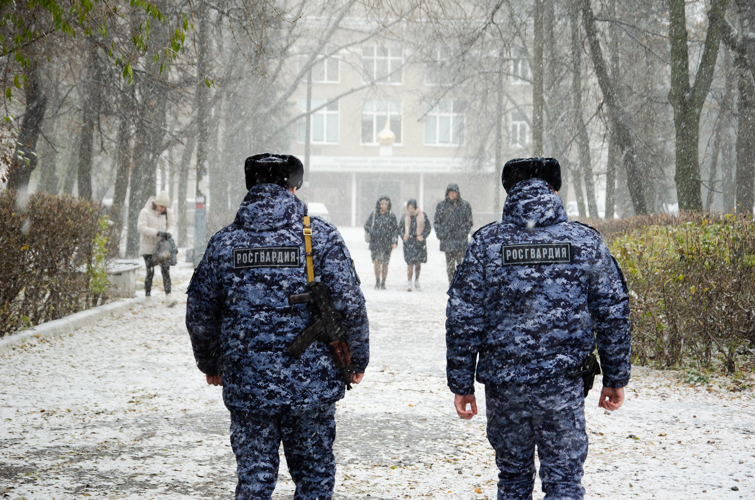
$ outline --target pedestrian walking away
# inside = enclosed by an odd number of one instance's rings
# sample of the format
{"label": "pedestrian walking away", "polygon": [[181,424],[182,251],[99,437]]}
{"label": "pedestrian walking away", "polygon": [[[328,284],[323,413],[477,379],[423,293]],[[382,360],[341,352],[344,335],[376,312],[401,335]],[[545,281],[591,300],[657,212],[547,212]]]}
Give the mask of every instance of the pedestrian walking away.
{"label": "pedestrian walking away", "polygon": [[535,473],[534,455],[537,447],[543,491],[547,500],[576,500],[585,496],[581,481],[588,448],[583,402],[599,368],[592,352],[597,344],[603,375],[599,406],[612,411],[621,407],[630,374],[630,330],[627,288],[621,270],[597,231],[585,225],[569,221],[557,192],[561,185],[560,164],[553,158],[514,159],[505,164],[501,178],[507,194],[502,221],[484,226],[474,234],[448,293],[446,332],[448,385],[455,395],[454,404],[459,417],[470,420],[477,413],[474,379],[485,385],[488,440],[494,448],[499,473],[498,500],[532,499]]}
{"label": "pedestrian walking away", "polygon": [[431,231],[431,227],[429,219],[425,213],[418,207],[415,199],[408,199],[406,207],[406,211],[399,224],[398,231],[398,235],[402,238],[404,259],[407,265],[407,291],[412,291],[412,279],[414,275],[414,288],[420,291],[421,287],[419,281],[421,269],[421,264],[427,262],[427,247],[426,240]]}
{"label": "pedestrian walking away", "polygon": [[165,305],[172,308],[177,302],[171,292],[171,282],[169,264],[163,262],[156,264],[153,254],[154,254],[159,241],[163,239],[167,240],[172,238],[172,234],[176,234],[176,222],[172,211],[168,208],[170,201],[168,193],[164,191],[158,195],[150,197],[138,217],[137,227],[140,237],[140,245],[139,250],[144,259],[146,267],[145,288],[145,297],[151,298],[152,285],[155,265],[159,265],[161,271],[165,296]]}
{"label": "pedestrian walking away", "polygon": [[371,213],[364,226],[374,267],[374,271],[376,280],[375,289],[385,289],[385,283],[388,272],[388,267],[392,251],[397,247],[397,230],[398,226],[396,218],[391,209],[391,199],[387,196],[381,196],[376,203],[375,211]]}
{"label": "pedestrian walking away", "polygon": [[461,262],[468,244],[468,239],[473,223],[473,218],[471,206],[467,201],[462,199],[458,185],[453,183],[448,185],[445,195],[445,199],[437,204],[434,217],[434,223],[436,234],[440,242],[440,250],[445,253],[448,279],[450,287],[457,267]]}
{"label": "pedestrian walking away", "polygon": [[245,164],[247,193],[233,222],[213,235],[188,287],[186,322],[198,368],[206,375],[207,384],[222,385],[224,402],[231,414],[230,440],[237,462],[236,499],[271,499],[277,481],[281,443],[295,488],[294,500],[328,500],[332,498],[336,468],[333,446],[336,431],[334,403],[344,397],[346,385],[360,383],[369,360],[368,322],[364,300],[350,254],[337,228],[320,217],[307,217],[307,206],[294,195],[303,182],[303,164],[294,156],[265,154],[248,157]]}

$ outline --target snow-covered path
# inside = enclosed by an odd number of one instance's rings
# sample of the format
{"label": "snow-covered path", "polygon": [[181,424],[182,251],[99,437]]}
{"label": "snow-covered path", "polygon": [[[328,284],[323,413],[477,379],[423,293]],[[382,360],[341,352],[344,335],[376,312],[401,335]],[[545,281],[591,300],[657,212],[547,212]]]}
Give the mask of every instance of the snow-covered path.
{"label": "snow-covered path", "polygon": [[[0,358],[0,498],[55,499],[90,497],[133,498],[231,498],[235,482],[235,462],[228,440],[229,417],[221,401],[219,388],[207,386],[201,373],[196,370],[184,324],[185,290],[192,269],[172,268],[180,302],[176,308],[136,305],[128,314],[53,340],[34,340]],[[400,248],[394,254],[386,291],[376,291],[369,254],[360,229],[344,229],[344,235],[356,261],[367,301],[371,326],[372,360],[363,383],[338,404],[337,500],[420,498],[447,499],[495,499],[496,472],[493,452],[486,439],[483,388],[477,387],[481,414],[470,422],[457,419],[445,381],[444,315],[446,282],[443,257],[434,238],[429,241],[429,263],[423,267],[422,292],[405,292],[405,269]],[[584,482],[588,498],[755,498],[755,397],[751,389],[731,393],[732,380],[720,378],[707,387],[687,387],[676,374],[635,369],[624,408],[610,415],[597,407],[598,384],[586,401],[590,449]],[[275,499],[291,499],[294,488],[283,461]],[[538,482],[534,499],[542,499]]]}

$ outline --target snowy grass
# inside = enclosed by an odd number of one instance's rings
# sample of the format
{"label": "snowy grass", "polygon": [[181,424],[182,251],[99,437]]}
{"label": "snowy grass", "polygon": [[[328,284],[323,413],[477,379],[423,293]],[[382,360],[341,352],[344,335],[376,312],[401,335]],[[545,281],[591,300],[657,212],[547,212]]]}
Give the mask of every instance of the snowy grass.
{"label": "snowy grass", "polygon": [[[179,305],[169,310],[161,304],[162,294],[156,291],[152,305],[137,305],[121,319],[109,319],[65,337],[48,340],[34,339],[0,358],[0,496],[13,499],[68,499],[90,497],[129,499],[231,498],[235,482],[235,462],[228,440],[229,419],[217,388],[208,386],[195,366],[184,324],[185,290],[192,269],[172,268]],[[361,229],[343,229],[363,283],[370,318],[372,358],[364,381],[338,403],[337,472],[336,500],[425,498],[440,499],[496,499],[496,467],[486,436],[483,388],[477,387],[481,413],[470,422],[457,419],[445,381],[445,261],[433,237],[429,242],[429,262],[423,267],[422,291],[405,292],[406,276],[400,247],[393,256],[386,291],[375,291],[372,267]],[[755,498],[755,400],[752,390],[736,391],[731,379],[719,377],[697,385],[684,373],[635,369],[624,407],[611,415],[597,407],[598,384],[586,401],[590,449],[584,482],[588,498]],[[292,499],[293,487],[283,459],[275,499]],[[534,499],[543,499],[538,482]],[[161,277],[156,273],[155,288],[159,290]]]}

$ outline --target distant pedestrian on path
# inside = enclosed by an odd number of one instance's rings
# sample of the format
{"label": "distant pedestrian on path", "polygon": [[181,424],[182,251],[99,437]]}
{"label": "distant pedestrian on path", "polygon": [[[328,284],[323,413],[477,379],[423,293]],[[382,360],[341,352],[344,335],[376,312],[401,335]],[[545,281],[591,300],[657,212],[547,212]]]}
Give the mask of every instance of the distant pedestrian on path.
{"label": "distant pedestrian on path", "polygon": [[427,262],[427,247],[426,240],[431,231],[431,225],[429,219],[425,213],[418,207],[415,199],[410,199],[407,203],[405,215],[399,224],[398,233],[403,241],[403,249],[404,259],[408,266],[407,273],[407,291],[412,291],[412,278],[414,274],[414,288],[418,290],[421,288],[419,281],[421,269],[421,264]]}
{"label": "distant pedestrian on path", "polygon": [[398,226],[395,215],[391,212],[391,199],[387,196],[382,196],[377,200],[375,211],[371,213],[364,226],[369,243],[376,281],[375,289],[385,289],[385,282],[387,277],[389,261],[391,256],[392,250],[397,247],[397,230]]}
{"label": "distant pedestrian on path", "polygon": [[[140,235],[140,253],[143,257],[146,265],[145,290],[145,297],[151,297],[151,291],[154,274],[154,268],[153,255],[160,238],[168,239],[172,238],[172,234],[176,232],[176,222],[171,210],[167,208],[170,204],[168,192],[164,191],[157,196],[150,197],[138,217],[137,229]],[[165,292],[165,305],[172,308],[177,302],[171,293],[171,282],[169,264],[159,264],[163,280],[163,285]]]}
{"label": "distant pedestrian on path", "polygon": [[468,236],[473,225],[473,218],[471,205],[461,197],[458,185],[453,183],[446,188],[445,199],[437,204],[434,219],[435,232],[440,242],[440,250],[446,254],[447,273],[449,286],[452,282],[456,268],[461,262],[468,244]]}

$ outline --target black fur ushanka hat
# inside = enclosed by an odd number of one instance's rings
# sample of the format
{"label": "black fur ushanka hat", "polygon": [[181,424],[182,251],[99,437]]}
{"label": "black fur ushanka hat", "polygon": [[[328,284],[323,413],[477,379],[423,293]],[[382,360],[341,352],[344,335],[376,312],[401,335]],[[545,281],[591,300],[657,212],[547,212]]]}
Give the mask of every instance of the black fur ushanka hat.
{"label": "black fur ushanka hat", "polygon": [[508,192],[518,183],[524,180],[535,178],[539,178],[544,180],[552,186],[554,190],[558,191],[561,187],[562,182],[560,165],[557,159],[550,157],[534,157],[532,158],[520,158],[509,160],[504,166],[502,173],[502,182],[504,189]]}
{"label": "black fur ushanka hat", "polygon": [[268,183],[276,184],[288,189],[295,188],[300,189],[303,183],[304,168],[302,163],[299,159],[292,155],[282,155],[276,154],[264,153],[248,157],[245,161],[245,177],[247,191],[257,184]]}

